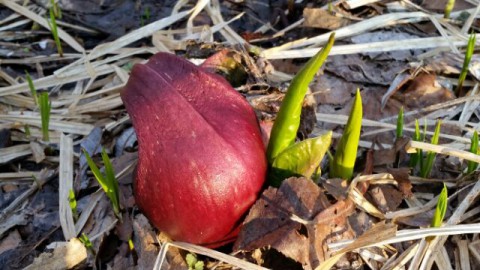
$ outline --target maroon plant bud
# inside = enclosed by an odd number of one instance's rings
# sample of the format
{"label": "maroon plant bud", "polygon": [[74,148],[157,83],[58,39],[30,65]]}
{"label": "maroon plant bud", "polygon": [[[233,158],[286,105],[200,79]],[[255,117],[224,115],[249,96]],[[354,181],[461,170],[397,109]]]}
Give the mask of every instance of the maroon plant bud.
{"label": "maroon plant bud", "polygon": [[258,123],[253,110],[245,99],[230,86],[223,78],[172,54],[158,53],[145,64],[134,65],[129,81],[120,95],[131,118],[138,138],[139,148],[139,159],[135,174],[134,189],[136,202],[140,209],[157,228],[166,233],[175,240],[215,247],[234,240],[242,217],[255,201],[264,183],[267,167],[264,148]]}

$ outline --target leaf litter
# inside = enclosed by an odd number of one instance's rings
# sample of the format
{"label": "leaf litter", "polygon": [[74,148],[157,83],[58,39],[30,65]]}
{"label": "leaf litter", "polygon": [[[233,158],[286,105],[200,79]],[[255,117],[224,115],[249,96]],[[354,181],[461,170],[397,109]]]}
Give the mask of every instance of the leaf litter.
{"label": "leaf litter", "polygon": [[[365,265],[372,269],[387,269],[409,265],[418,251],[425,255],[418,265],[423,270],[435,263],[439,269],[474,267],[480,263],[478,229],[470,225],[478,222],[478,173],[463,175],[466,160],[478,160],[478,156],[468,153],[471,134],[479,128],[478,93],[478,55],[473,55],[464,89],[469,93],[459,98],[452,93],[463,62],[463,51],[471,29],[478,30],[479,9],[469,1],[457,1],[451,16],[456,20],[442,20],[445,1],[355,1],[333,2],[331,8],[301,0],[292,6],[282,2],[203,1],[205,5],[196,5],[191,1],[105,1],[97,5],[73,1],[57,1],[65,16],[58,21],[65,52],[63,59],[58,56],[44,18],[50,1],[35,1],[22,6],[17,1],[3,1],[0,10],[0,79],[0,263],[10,269],[33,267],[48,256],[57,264],[71,257],[65,250],[76,238],[66,239],[63,232],[72,230],[68,215],[60,215],[59,209],[66,206],[65,187],[58,185],[66,176],[59,168],[69,168],[80,215],[74,222],[74,236],[85,234],[92,240],[94,253],[87,251],[83,262],[72,260],[77,267],[93,267],[182,269],[186,250],[200,254],[207,267],[258,269],[270,266],[281,269],[282,264],[304,269],[355,268]],[[257,110],[257,116],[266,123],[273,121],[289,81],[307,57],[312,56],[326,41],[330,29],[336,32],[337,42],[324,68],[311,86],[302,123],[301,139],[334,129],[333,138],[339,138],[356,89],[360,87],[364,101],[364,122],[356,171],[366,173],[349,183],[328,177],[325,161],[321,163],[323,173],[318,184],[301,178],[291,178],[278,189],[266,189],[248,215],[234,248],[242,252],[229,255],[231,247],[222,253],[157,237],[157,232],[135,208],[131,186],[137,148],[130,122],[119,97],[132,65],[159,51],[173,52],[199,62],[224,49],[228,50],[242,72],[233,82]],[[120,182],[121,200],[128,213],[120,225],[86,165],[79,148],[85,148],[98,162],[101,145],[107,149]],[[37,91],[49,91],[52,104],[49,143],[42,141],[39,114],[25,80],[25,69],[31,74]],[[419,178],[408,166],[408,155],[418,149],[438,152],[431,179]],[[446,183],[450,194],[445,225],[434,230],[427,229],[442,183]],[[438,117],[443,119],[440,145],[409,141],[413,134],[415,118],[427,125],[427,142]],[[394,140],[396,116],[401,105],[405,108],[405,141]],[[224,75],[219,57],[211,69]],[[164,254],[167,262],[162,266],[155,264],[157,255]],[[60,143],[63,135],[72,139],[71,147]],[[427,246],[417,239],[436,236]],[[129,236],[133,239],[135,251],[128,249]],[[194,8],[197,15],[191,17],[192,26],[186,22]],[[328,20],[318,20],[318,13],[329,15]],[[445,247],[458,247],[448,254]],[[450,236],[461,233],[461,239]],[[74,161],[61,159],[66,155]]]}

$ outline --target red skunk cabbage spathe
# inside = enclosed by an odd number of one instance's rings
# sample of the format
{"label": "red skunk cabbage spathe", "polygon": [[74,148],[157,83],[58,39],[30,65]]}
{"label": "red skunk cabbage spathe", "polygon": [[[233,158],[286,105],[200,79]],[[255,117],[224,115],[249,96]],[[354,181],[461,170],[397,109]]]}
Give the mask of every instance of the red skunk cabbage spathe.
{"label": "red skunk cabbage spathe", "polygon": [[166,53],[157,53],[145,65],[139,64],[134,66],[129,81],[120,95],[131,118],[138,137],[139,147],[139,159],[135,174],[134,191],[136,202],[140,209],[157,228],[166,233],[175,240],[215,247],[234,240],[242,217],[255,201],[264,183],[267,166],[264,147],[258,123],[253,110],[245,99],[230,86],[226,80],[216,74],[210,73],[182,58]]}

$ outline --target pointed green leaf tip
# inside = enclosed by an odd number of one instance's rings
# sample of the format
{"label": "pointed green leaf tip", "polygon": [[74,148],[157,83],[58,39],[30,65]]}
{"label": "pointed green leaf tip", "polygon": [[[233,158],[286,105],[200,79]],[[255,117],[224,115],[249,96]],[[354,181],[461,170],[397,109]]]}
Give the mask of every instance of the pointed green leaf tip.
{"label": "pointed green leaf tip", "polygon": [[[428,151],[424,160],[420,164],[420,176],[424,178],[430,177],[429,176],[433,168],[436,156],[436,152],[430,151]],[[431,140],[431,144],[436,145],[438,145],[441,126],[441,120],[438,120],[436,126],[434,133],[434,134]]]}
{"label": "pointed green leaf tip", "polygon": [[404,117],[404,107],[402,106],[399,111],[397,119],[396,134],[397,139],[401,138],[403,135]]}
{"label": "pointed green leaf tip", "polygon": [[[470,152],[477,155],[480,154],[478,134],[477,131],[474,131],[474,132],[471,139],[471,143]],[[476,170],[478,167],[478,163],[473,161],[468,161],[467,166],[467,174],[469,174]]]}
{"label": "pointed green leaf tip", "polygon": [[331,143],[332,132],[330,131],[322,135],[314,138],[310,138],[292,145],[279,154],[273,163],[270,175],[270,181],[272,186],[279,186],[284,179],[294,176],[303,176],[309,179],[315,173]]}
{"label": "pointed green leaf tip", "polygon": [[358,146],[360,137],[361,128],[363,112],[361,95],[358,88],[356,94],[354,101],[347,123],[340,141],[337,146],[334,158],[330,166],[330,177],[335,177],[345,179],[351,179],[357,155]]}
{"label": "pointed green leaf tip", "polygon": [[283,151],[290,146],[294,144],[297,133],[300,123],[300,118],[303,101],[310,83],[318,70],[324,63],[334,43],[334,33],[332,33],[326,45],[315,56],[311,58],[294,78],[292,81],[284,98],[276,119],[272,128],[271,134],[267,150],[267,158],[270,165],[273,163],[275,158]]}
{"label": "pointed green leaf tip", "polygon": [[437,201],[437,206],[431,223],[431,227],[440,227],[443,221],[444,217],[446,213],[448,200],[448,193],[445,183]]}
{"label": "pointed green leaf tip", "polygon": [[94,175],[96,179],[110,200],[112,204],[114,212],[118,219],[121,220],[118,183],[115,177],[112,165],[108,156],[104,148],[103,147],[101,153],[105,168],[105,175],[103,175],[91,157],[85,149],[82,149],[90,169]]}

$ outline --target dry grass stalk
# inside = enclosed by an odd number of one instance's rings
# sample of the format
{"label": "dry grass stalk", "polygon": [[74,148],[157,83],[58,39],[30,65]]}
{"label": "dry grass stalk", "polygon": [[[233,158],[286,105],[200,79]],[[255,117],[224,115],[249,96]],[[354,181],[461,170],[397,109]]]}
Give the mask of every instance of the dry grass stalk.
{"label": "dry grass stalk", "polygon": [[[19,5],[15,1],[3,0],[1,4],[26,17],[42,26],[50,31],[50,28],[46,19],[42,17],[36,13],[30,10],[26,7]],[[69,45],[72,48],[78,52],[83,53],[85,52],[85,49],[69,34],[59,27],[58,32],[59,38]]]}
{"label": "dry grass stalk", "polygon": [[170,246],[198,254],[199,254],[213,258],[239,268],[241,269],[262,270],[266,270],[268,269],[257,265],[237,258],[233,256],[200,246],[182,242],[169,242],[163,244],[155,262],[154,270],[161,270],[163,265],[166,258],[166,255]]}
{"label": "dry grass stalk", "polygon": [[77,236],[75,229],[75,227],[72,210],[69,203],[69,198],[70,190],[73,190],[73,170],[74,172],[73,163],[73,139],[67,136],[62,133],[60,140],[60,154],[59,177],[59,214],[60,222],[64,237],[67,241]]}

